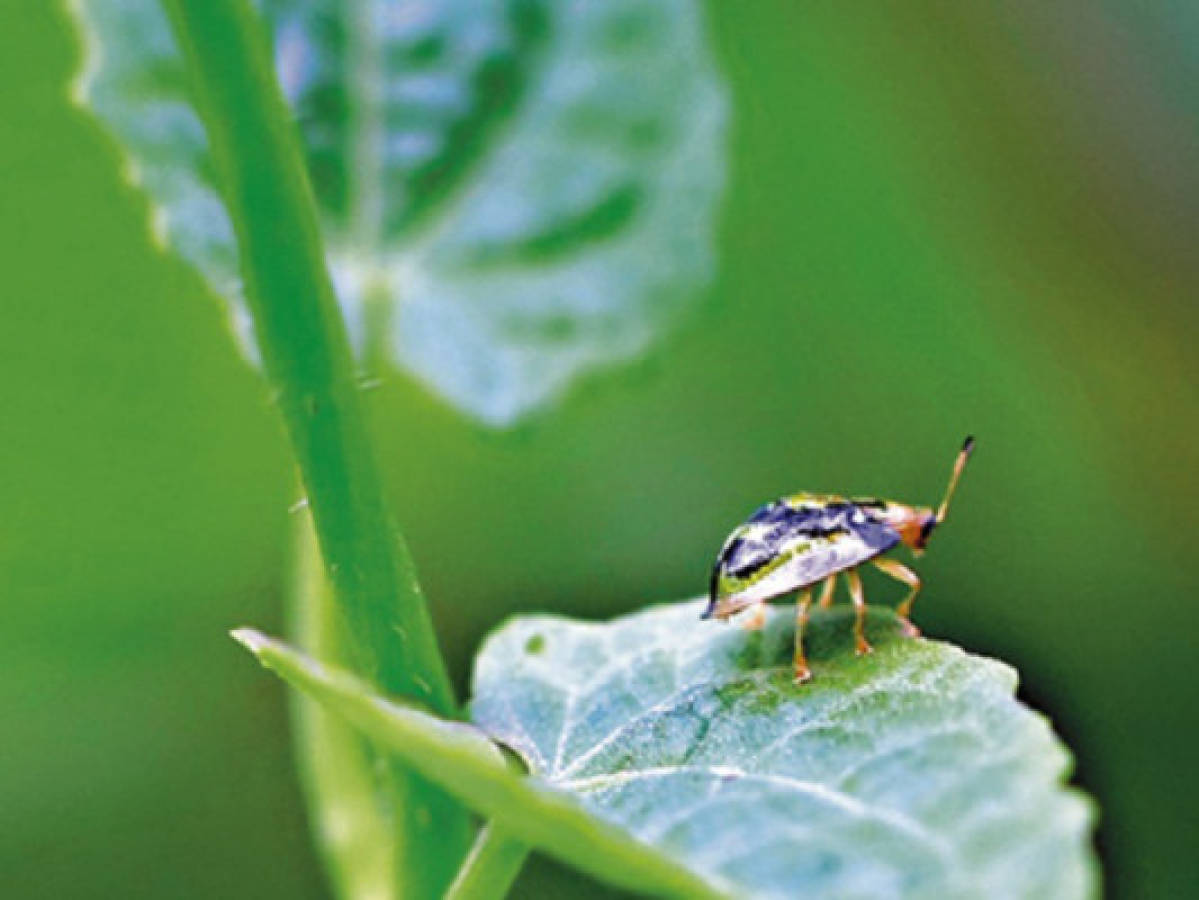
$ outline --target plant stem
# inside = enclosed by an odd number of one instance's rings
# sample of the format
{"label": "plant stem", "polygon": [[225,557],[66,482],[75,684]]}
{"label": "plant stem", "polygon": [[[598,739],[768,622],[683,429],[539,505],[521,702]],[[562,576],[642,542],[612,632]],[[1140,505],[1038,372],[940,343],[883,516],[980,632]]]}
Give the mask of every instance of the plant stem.
{"label": "plant stem", "polygon": [[[395,870],[398,860],[386,806],[380,802],[379,754],[363,735],[306,695],[293,690],[291,700],[295,752],[312,834],[335,894],[343,900],[387,900],[397,896]],[[295,517],[294,567],[289,606],[290,630],[302,647],[321,660],[341,659],[339,636],[334,625],[336,603],[325,574],[309,512],[301,509]]]}
{"label": "plant stem", "polygon": [[[313,517],[321,554],[335,594],[341,646],[352,666],[388,693],[413,698],[444,715],[455,715],[454,697],[410,556],[385,503],[381,476],[368,437],[347,337],[326,266],[316,210],[291,117],[275,77],[270,52],[260,21],[246,0],[162,0],[185,58],[238,244],[243,282],[265,368],[290,437]],[[396,848],[410,863],[400,865],[396,876],[417,879],[400,887],[404,897],[435,896],[446,886],[467,836],[465,812],[428,786],[392,772],[392,787],[402,806],[396,821]]]}
{"label": "plant stem", "polygon": [[529,848],[493,821],[486,824],[477,837],[476,841],[458,874],[445,896],[445,900],[488,900],[505,897],[520,871],[529,852]]}
{"label": "plant stem", "polygon": [[246,294],[265,365],[294,447],[330,579],[344,608],[361,670],[389,691],[415,698],[444,715],[454,712],[451,690],[409,554],[385,506],[381,477],[368,439],[348,341],[328,273],[314,205],[289,112],[280,94],[258,21],[245,0],[164,0],[186,54],[237,235]]}

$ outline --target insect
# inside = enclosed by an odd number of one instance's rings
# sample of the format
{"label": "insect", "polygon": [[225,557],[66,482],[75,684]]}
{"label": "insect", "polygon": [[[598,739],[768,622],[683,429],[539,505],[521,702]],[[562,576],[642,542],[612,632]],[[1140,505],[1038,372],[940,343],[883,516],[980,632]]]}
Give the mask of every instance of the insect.
{"label": "insect", "polygon": [[802,640],[812,600],[812,587],[823,580],[820,606],[830,607],[838,574],[844,571],[855,610],[854,636],[859,656],[873,650],[864,635],[866,604],[857,567],[867,562],[908,586],[910,591],[896,609],[908,637],[920,635],[910,619],[912,605],[922,585],[919,575],[897,561],[880,556],[902,542],[919,555],[924,551],[933,530],[945,520],[949,504],[975,442],[968,436],[958,454],[943,501],[938,508],[916,507],[882,499],[846,499],[838,496],[801,493],[782,498],[762,506],[730,534],[719,553],[710,579],[709,604],[701,618],[726,619],[753,606],[756,614],[746,627],[761,627],[765,616],[765,601],[798,590],[793,674],[798,684],[811,678]]}

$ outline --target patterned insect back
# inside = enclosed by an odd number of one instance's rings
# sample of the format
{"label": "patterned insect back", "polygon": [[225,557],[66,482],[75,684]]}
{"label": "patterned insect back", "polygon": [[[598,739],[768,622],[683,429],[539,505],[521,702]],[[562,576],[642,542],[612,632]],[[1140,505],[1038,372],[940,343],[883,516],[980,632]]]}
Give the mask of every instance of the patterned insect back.
{"label": "patterned insect back", "polygon": [[897,545],[901,536],[884,521],[886,505],[883,501],[849,501],[837,496],[800,493],[768,503],[753,513],[748,520],[732,532],[719,553],[711,579],[709,615],[726,616],[749,605],[810,585],[833,573],[850,568]]}
{"label": "patterned insect back", "polygon": [[944,498],[937,509],[872,498],[845,499],[836,495],[797,493],[763,505],[731,533],[720,550],[711,575],[708,605],[702,617],[724,619],[757,604],[756,614],[746,618],[745,628],[760,628],[765,620],[764,601],[796,591],[794,679],[798,685],[812,678],[802,639],[814,596],[811,586],[823,582],[819,603],[822,608],[832,605],[839,574],[843,573],[855,612],[854,625],[855,652],[861,655],[873,651],[864,631],[867,605],[858,566],[868,561],[881,573],[904,584],[909,592],[894,610],[906,636],[917,637],[920,633],[910,618],[912,606],[923,585],[920,576],[899,561],[881,556],[901,542],[917,555],[923,552],[934,529],[945,520],[949,505],[975,441],[968,436],[957,456]]}

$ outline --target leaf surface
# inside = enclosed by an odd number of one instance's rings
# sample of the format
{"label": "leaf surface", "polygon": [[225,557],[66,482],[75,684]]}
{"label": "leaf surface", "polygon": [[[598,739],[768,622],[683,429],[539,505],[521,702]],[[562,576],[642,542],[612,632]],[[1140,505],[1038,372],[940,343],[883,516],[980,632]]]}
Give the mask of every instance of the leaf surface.
{"label": "leaf surface", "polygon": [[382,749],[387,750],[503,828],[517,841],[539,848],[587,873],[619,886],[672,897],[715,898],[726,895],[676,861],[587,811],[573,796],[544,784],[540,779],[521,776],[499,750],[476,726],[445,720],[380,695],[366,683],[341,670],[318,663],[301,652],[250,629],[238,629],[233,636],[286,681],[355,728]]}
{"label": "leaf surface", "polygon": [[1071,761],[1046,721],[1014,700],[1015,671],[938,641],[902,639],[893,615],[872,610],[869,631],[877,651],[865,658],[853,656],[848,611],[820,612],[810,625],[808,647],[816,678],[802,687],[791,683],[791,612],[775,610],[764,631],[755,633],[700,619],[701,601],[655,608],[602,625],[542,616],[515,619],[487,641],[476,666],[473,718],[484,730],[519,754],[535,775],[579,797],[587,808],[710,880],[754,897],[1088,897],[1097,891],[1097,875],[1090,844],[1093,808],[1078,792],[1063,786]]}
{"label": "leaf surface", "polygon": [[[555,398],[580,374],[639,355],[667,329],[711,274],[714,211],[723,181],[724,92],[708,52],[696,0],[587,0],[566,5],[543,0],[448,0],[440,3],[330,0],[263,0],[260,6],[271,29],[280,81],[294,108],[326,234],[330,266],[351,332],[364,353],[388,355],[462,409],[491,424],[506,425]],[[87,52],[73,95],[111,128],[126,154],[126,174],[151,197],[153,234],[201,272],[215,292],[229,299],[236,329],[245,336],[250,326],[241,302],[234,228],[216,188],[207,144],[166,19],[155,0],[72,0]]]}

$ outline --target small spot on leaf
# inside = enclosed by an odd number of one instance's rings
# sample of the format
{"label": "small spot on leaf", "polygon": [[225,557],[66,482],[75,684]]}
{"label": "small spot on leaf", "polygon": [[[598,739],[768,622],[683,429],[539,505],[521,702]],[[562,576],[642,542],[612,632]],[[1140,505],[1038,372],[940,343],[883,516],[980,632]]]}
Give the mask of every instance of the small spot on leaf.
{"label": "small spot on leaf", "polygon": [[533,655],[542,653],[545,648],[545,640],[543,635],[539,634],[534,634],[528,638],[525,644],[525,653]]}

